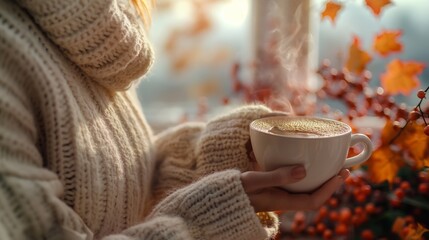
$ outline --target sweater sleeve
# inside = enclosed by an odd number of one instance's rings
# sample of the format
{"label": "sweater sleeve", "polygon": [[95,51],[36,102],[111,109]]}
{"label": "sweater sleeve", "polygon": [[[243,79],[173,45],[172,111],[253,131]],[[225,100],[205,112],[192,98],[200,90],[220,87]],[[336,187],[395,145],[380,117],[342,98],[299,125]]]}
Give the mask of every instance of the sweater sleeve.
{"label": "sweater sleeve", "polygon": [[249,129],[249,125],[252,120],[259,118],[271,113],[271,110],[262,105],[246,105],[217,117],[206,123],[186,123],[166,130],[156,136],[155,145],[156,152],[157,170],[155,185],[155,195],[159,199],[168,194],[170,189],[177,188],[189,183],[195,179],[211,173],[227,169],[237,169],[241,171],[249,170],[250,165],[249,150],[250,142]]}
{"label": "sweater sleeve", "polygon": [[[211,175],[175,192],[159,204],[146,221],[123,231],[122,233],[105,237],[104,240],[165,239],[176,239],[180,240],[197,239],[265,239],[268,235],[258,220],[241,185],[239,172],[235,170],[231,170]],[[59,199],[62,187],[54,174],[39,167],[26,163],[22,163],[5,152],[13,150],[5,147],[3,142],[0,151],[3,160],[0,169],[0,238],[5,240],[26,239],[92,239],[92,233],[84,224],[77,214]]]}
{"label": "sweater sleeve", "polygon": [[[120,239],[130,239],[123,236],[125,235],[137,239],[222,239],[226,240],[245,239],[267,239],[268,233],[264,229],[255,214],[245,193],[240,180],[240,172],[236,170],[228,170],[210,175],[198,180],[192,184],[177,190],[158,204],[145,223],[132,227],[124,231]],[[113,240],[120,236],[110,236],[104,240]]]}
{"label": "sweater sleeve", "polygon": [[197,164],[196,168],[199,175],[204,175],[225,169],[236,168],[242,171],[249,170],[251,162],[249,158],[250,141],[249,124],[254,120],[266,116],[272,112],[270,109],[262,105],[247,105],[234,110],[209,121],[206,127],[202,133],[196,147]]}
{"label": "sweater sleeve", "polygon": [[[9,71],[16,63],[9,61],[7,67],[1,64],[0,92],[0,239],[4,240],[49,239],[72,239],[89,240],[94,239],[93,232],[85,224],[79,215],[63,201],[63,185],[56,174],[44,168],[44,158],[38,147],[37,141],[39,132],[36,127],[36,120],[28,99],[19,86],[19,81],[15,81],[14,74],[21,72]],[[159,240],[166,239],[180,240],[197,239],[263,239],[268,236],[258,219],[242,187],[240,179],[240,171],[230,170],[210,175],[200,179],[196,179],[194,183],[177,190],[163,201],[158,204],[152,214],[144,221],[115,235],[105,236],[104,240],[124,240],[147,239]]]}
{"label": "sweater sleeve", "polygon": [[[206,123],[186,123],[166,130],[158,135],[155,142],[156,150],[157,170],[154,188],[155,203],[167,196],[177,189],[190,183],[201,177],[212,173],[229,169],[236,169],[242,172],[249,170],[251,162],[249,155],[250,138],[249,133],[249,125],[252,120],[272,114],[272,111],[263,105],[246,105],[217,117]],[[277,215],[272,212],[265,212],[257,214],[266,231],[272,236],[276,234],[278,230],[279,224]]]}

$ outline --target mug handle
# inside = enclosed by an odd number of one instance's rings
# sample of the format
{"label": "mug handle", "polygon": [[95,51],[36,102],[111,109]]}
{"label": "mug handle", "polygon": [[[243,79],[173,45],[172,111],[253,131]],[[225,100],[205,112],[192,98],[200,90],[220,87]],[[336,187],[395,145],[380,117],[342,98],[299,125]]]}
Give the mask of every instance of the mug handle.
{"label": "mug handle", "polygon": [[373,150],[373,146],[371,141],[366,135],[362,134],[352,134],[351,137],[351,141],[350,146],[352,146],[361,143],[365,146],[362,152],[355,156],[346,159],[343,167],[345,168],[349,168],[355,165],[359,164],[368,160],[371,155]]}

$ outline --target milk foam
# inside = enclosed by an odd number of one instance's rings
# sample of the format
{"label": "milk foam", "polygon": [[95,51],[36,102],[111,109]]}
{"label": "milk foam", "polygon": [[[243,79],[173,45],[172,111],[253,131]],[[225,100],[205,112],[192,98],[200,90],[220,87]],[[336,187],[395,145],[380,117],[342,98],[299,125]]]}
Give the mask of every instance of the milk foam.
{"label": "milk foam", "polygon": [[316,137],[333,136],[342,134],[347,132],[351,129],[347,125],[339,122],[331,121],[323,119],[315,118],[274,118],[270,119],[261,119],[252,123],[255,128],[268,133],[279,135],[283,135],[301,137]]}

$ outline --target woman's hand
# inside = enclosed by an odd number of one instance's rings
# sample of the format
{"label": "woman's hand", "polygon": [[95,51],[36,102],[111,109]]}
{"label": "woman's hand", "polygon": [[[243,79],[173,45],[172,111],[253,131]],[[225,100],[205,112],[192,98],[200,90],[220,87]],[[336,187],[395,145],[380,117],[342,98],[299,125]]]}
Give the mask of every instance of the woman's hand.
{"label": "woman's hand", "polygon": [[306,194],[296,194],[290,193],[278,187],[279,186],[296,182],[305,177],[305,168],[299,165],[297,166],[293,166],[283,167],[269,172],[255,171],[249,171],[241,174],[241,179],[243,187],[249,198],[252,205],[256,212],[271,211],[300,210],[313,210],[318,208],[324,204],[339,187],[343,184],[345,179],[351,174],[347,169],[342,169],[338,175],[325,182],[319,189],[314,192]]}

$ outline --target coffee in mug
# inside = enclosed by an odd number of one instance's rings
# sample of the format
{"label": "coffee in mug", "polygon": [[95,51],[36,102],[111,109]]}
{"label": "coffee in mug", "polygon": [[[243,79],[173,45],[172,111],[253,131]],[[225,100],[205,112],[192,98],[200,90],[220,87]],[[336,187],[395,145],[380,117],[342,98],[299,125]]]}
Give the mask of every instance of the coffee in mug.
{"label": "coffee in mug", "polygon": [[[298,182],[286,185],[281,187],[291,192],[312,192],[332,177],[336,175],[343,168],[347,168],[361,163],[367,160],[370,156],[373,149],[371,141],[366,135],[360,134],[352,134],[350,126],[345,123],[331,119],[315,117],[289,116],[277,116],[254,120],[250,125],[250,134],[252,146],[256,159],[262,170],[269,171],[283,166],[301,164],[305,167],[307,173],[306,177]],[[347,159],[347,154],[350,147],[357,144],[362,144],[363,148],[362,152],[356,156]]]}

